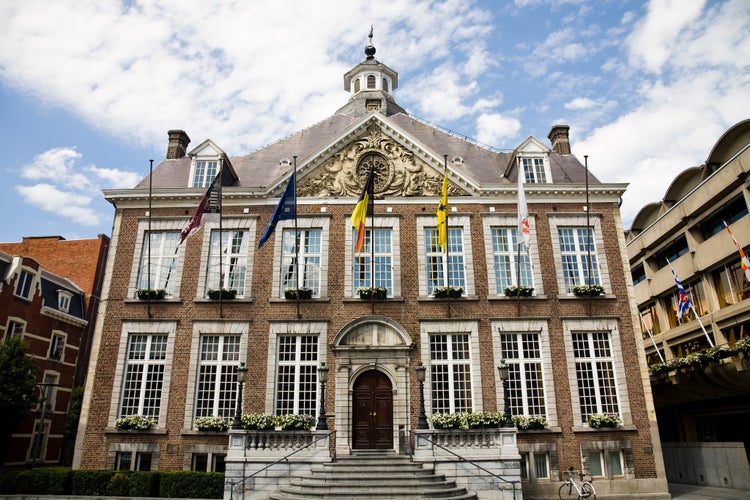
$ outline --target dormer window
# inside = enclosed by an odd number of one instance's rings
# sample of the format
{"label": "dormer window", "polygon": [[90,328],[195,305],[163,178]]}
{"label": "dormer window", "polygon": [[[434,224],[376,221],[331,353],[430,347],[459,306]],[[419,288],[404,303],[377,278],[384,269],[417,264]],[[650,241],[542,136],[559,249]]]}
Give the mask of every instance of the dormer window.
{"label": "dormer window", "polygon": [[33,275],[23,269],[20,273],[16,283],[14,294],[19,297],[29,299],[31,291],[31,286],[33,279]]}
{"label": "dormer window", "polygon": [[367,89],[375,89],[376,87],[376,79],[375,75],[368,75],[367,78]]}
{"label": "dormer window", "polygon": [[72,293],[66,290],[58,290],[58,309],[64,313],[68,313],[72,296]]}
{"label": "dormer window", "polygon": [[360,79],[358,78],[354,80],[354,92],[356,93],[360,91],[361,87]]}
{"label": "dormer window", "polygon": [[523,170],[525,183],[544,183],[551,182],[551,175],[548,164],[543,157],[521,157],[521,163]]}
{"label": "dormer window", "polygon": [[219,162],[216,160],[195,160],[195,163],[191,187],[208,187],[217,175],[219,166]]}

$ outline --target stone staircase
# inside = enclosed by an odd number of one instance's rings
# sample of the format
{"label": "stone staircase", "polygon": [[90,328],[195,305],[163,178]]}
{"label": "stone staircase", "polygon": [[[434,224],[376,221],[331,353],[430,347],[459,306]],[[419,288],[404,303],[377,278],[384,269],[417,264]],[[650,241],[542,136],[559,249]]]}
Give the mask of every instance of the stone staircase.
{"label": "stone staircase", "polygon": [[455,482],[437,474],[432,470],[411,461],[408,456],[391,453],[364,453],[338,458],[336,462],[321,464],[313,467],[310,475],[290,478],[290,485],[282,488],[278,492],[271,494],[269,498],[275,500],[344,499],[355,499],[402,500],[406,498],[434,498],[456,500],[476,500],[477,496],[462,487],[457,487]]}

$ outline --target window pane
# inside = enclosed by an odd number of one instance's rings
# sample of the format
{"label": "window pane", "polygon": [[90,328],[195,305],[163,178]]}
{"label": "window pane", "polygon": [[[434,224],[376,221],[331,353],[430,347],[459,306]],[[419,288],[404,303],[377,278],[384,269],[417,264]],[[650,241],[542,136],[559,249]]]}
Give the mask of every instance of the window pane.
{"label": "window pane", "polygon": [[590,475],[593,477],[600,477],[604,475],[603,470],[602,458],[603,458],[601,451],[590,451],[588,455],[589,459],[589,465]]}
{"label": "window pane", "polygon": [[195,417],[218,416],[227,418],[233,416],[236,408],[237,383],[237,370],[239,363],[240,336],[203,335],[200,341],[198,376],[196,392]]}
{"label": "window pane", "polygon": [[229,230],[221,231],[213,230],[211,236],[211,242],[209,252],[208,270],[206,274],[206,290],[223,288],[236,290],[238,296],[244,296],[247,264],[248,246],[248,236],[245,231]]}
{"label": "window pane", "polygon": [[276,399],[275,414],[280,414],[298,413],[315,414],[318,392],[317,368],[319,355],[317,336],[296,336],[288,335],[278,337],[277,354]]}
{"label": "window pane", "polygon": [[203,472],[207,471],[208,459],[208,454],[200,454],[194,453],[192,456],[192,463],[191,470]]}
{"label": "window pane", "polygon": [[623,470],[621,458],[621,452],[618,450],[609,450],[608,453],[608,467],[610,476],[623,476]]}
{"label": "window pane", "polygon": [[558,228],[558,238],[561,254],[561,262],[566,290],[571,293],[573,286],[601,284],[598,266],[598,260],[592,230],[588,231],[584,228]]}
{"label": "window pane", "polygon": [[534,453],[534,457],[535,475],[536,478],[545,478],[549,477],[547,461],[547,453]]}
{"label": "window pane", "polygon": [[445,259],[446,252],[437,243],[437,230],[433,228],[425,228],[426,263],[427,293],[431,295],[435,287],[442,286],[462,287],[466,290],[465,265],[465,259],[463,241],[463,229],[448,227],[448,260]]}
{"label": "window pane", "polygon": [[595,413],[610,413],[619,414],[619,407],[616,389],[616,380],[610,342],[609,332],[593,332],[591,333],[574,333],[572,338],[581,417],[583,423],[587,422],[588,416]]}
{"label": "window pane", "polygon": [[469,335],[463,334],[436,334],[430,336],[430,370],[433,413],[450,413],[466,411],[472,411],[471,363]]}
{"label": "window pane", "polygon": [[284,288],[312,288],[314,296],[320,296],[321,229],[301,229],[296,231],[289,229],[284,231],[282,238],[281,287],[280,293],[282,297]]}
{"label": "window pane", "polygon": [[500,335],[501,356],[509,366],[509,378],[508,383],[509,399],[511,410],[514,415],[537,416],[546,416],[546,411],[542,372],[541,350],[538,333],[504,333]]}
{"label": "window pane", "polygon": [[[367,228],[362,251],[356,255],[353,264],[353,292],[355,296],[357,288],[374,286],[387,288],[391,297],[393,293],[393,279],[392,230],[388,228],[375,229],[375,240],[374,253],[372,247],[372,230]],[[371,277],[374,270],[374,283]]]}
{"label": "window pane", "polygon": [[154,418],[158,424],[165,366],[167,339],[167,335],[130,335],[129,340],[124,377],[120,416],[135,415],[142,415]]}
{"label": "window pane", "polygon": [[177,251],[181,233],[175,231],[169,232],[156,232],[146,233],[141,256],[137,288],[167,289],[167,295],[171,295],[174,288],[174,279],[177,260]]}

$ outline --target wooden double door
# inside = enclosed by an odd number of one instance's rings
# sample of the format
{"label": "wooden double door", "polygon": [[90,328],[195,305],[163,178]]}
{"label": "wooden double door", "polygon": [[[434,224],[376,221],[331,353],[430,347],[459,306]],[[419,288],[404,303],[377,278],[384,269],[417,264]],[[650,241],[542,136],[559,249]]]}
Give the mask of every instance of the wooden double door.
{"label": "wooden double door", "polygon": [[353,438],[352,447],[356,449],[393,449],[393,390],[391,380],[383,373],[376,370],[370,370],[361,374],[355,381],[353,387],[353,427],[352,434]]}

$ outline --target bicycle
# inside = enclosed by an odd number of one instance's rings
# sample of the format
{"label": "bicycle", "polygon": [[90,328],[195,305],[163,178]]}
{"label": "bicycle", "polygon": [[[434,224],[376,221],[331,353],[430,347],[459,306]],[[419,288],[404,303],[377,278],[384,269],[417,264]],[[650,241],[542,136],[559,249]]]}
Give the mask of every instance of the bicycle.
{"label": "bicycle", "polygon": [[573,468],[569,467],[567,471],[568,478],[559,488],[558,493],[560,500],[564,500],[575,494],[579,500],[582,499],[596,500],[596,493],[594,488],[590,481],[584,481],[584,474],[581,472],[578,473],[580,482],[580,488],[573,478]]}

